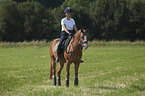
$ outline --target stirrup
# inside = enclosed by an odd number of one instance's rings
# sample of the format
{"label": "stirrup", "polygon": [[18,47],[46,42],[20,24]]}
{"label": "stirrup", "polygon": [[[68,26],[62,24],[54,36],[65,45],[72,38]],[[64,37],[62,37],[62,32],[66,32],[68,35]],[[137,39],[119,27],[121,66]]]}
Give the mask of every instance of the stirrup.
{"label": "stirrup", "polygon": [[55,63],[58,63],[59,61],[59,57],[57,57],[55,61]]}

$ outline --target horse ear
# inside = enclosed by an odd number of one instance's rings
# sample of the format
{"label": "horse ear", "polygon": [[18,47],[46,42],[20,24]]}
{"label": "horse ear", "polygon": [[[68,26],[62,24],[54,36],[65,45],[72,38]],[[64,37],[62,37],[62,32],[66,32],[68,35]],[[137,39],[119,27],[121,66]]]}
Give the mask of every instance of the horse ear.
{"label": "horse ear", "polygon": [[87,27],[86,32],[88,32],[88,28]]}
{"label": "horse ear", "polygon": [[80,29],[83,34],[84,32],[84,30],[82,28]]}
{"label": "horse ear", "polygon": [[85,32],[83,33],[88,33],[88,29],[87,29],[83,31]]}

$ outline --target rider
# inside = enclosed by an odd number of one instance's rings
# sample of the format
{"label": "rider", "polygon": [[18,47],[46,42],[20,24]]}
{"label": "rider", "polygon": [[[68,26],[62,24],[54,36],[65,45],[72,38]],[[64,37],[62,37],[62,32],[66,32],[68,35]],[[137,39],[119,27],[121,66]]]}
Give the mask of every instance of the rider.
{"label": "rider", "polygon": [[75,32],[73,32],[73,28],[77,33],[78,30],[75,23],[74,19],[70,18],[72,11],[70,7],[68,7],[64,10],[66,17],[61,20],[62,30],[62,31],[59,43],[57,51],[57,57],[55,62],[59,62],[59,59],[61,55],[61,47],[64,40],[68,38],[68,36],[74,36]]}

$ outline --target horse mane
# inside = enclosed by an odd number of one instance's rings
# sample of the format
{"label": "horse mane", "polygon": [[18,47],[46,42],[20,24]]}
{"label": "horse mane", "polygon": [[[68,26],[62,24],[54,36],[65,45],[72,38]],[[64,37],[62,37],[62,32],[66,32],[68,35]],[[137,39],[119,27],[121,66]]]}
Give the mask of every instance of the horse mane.
{"label": "horse mane", "polygon": [[82,29],[81,29],[77,32],[76,32],[74,36],[75,36],[75,38],[80,36],[77,35],[80,35]]}

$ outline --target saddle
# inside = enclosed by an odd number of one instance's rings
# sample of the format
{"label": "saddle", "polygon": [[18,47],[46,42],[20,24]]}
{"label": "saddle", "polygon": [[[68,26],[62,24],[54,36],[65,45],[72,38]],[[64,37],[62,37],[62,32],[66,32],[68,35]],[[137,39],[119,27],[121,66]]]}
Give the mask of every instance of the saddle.
{"label": "saddle", "polygon": [[[62,53],[64,53],[64,51],[66,51],[66,53],[68,54],[69,52],[72,51],[72,44],[70,44],[72,42],[72,37],[70,36],[67,39],[63,41],[61,48],[63,52]],[[57,52],[57,49],[58,49],[58,44],[59,44],[59,42],[55,46],[53,51],[55,53]],[[70,45],[69,44],[70,44]]]}

